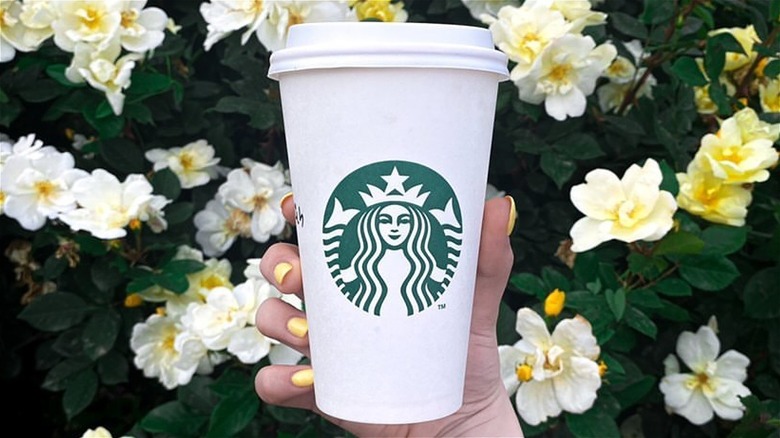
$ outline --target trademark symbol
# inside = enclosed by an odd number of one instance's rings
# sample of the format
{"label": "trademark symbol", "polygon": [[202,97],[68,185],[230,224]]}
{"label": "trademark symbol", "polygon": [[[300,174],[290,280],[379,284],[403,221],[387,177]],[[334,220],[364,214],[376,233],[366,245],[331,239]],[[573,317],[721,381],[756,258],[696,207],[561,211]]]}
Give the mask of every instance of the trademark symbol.
{"label": "trademark symbol", "polygon": [[441,310],[446,308],[446,304],[438,304],[438,309]]}

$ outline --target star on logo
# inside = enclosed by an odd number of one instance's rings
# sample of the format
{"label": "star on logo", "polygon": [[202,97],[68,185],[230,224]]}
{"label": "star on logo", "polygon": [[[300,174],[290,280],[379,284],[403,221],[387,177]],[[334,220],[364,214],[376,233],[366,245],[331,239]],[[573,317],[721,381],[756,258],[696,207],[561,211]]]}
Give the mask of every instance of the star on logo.
{"label": "star on logo", "polygon": [[390,175],[381,176],[381,178],[387,182],[385,193],[389,194],[395,191],[402,194],[405,190],[402,184],[410,177],[406,176],[400,175],[395,165]]}

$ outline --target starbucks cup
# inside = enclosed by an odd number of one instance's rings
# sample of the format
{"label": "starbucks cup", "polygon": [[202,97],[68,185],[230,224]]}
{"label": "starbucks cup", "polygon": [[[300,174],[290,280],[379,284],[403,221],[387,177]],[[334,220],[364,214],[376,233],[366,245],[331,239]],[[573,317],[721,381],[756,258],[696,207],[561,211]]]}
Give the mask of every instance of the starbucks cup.
{"label": "starbucks cup", "polygon": [[508,77],[506,56],[494,49],[489,31],[481,28],[432,24],[380,23],[318,23],[292,26],[286,48],[272,54],[269,77],[279,80],[292,183],[310,341],[316,403],[322,412],[341,419],[370,423],[397,424],[433,420],[456,412],[462,405],[468,342],[489,155],[498,83]]}

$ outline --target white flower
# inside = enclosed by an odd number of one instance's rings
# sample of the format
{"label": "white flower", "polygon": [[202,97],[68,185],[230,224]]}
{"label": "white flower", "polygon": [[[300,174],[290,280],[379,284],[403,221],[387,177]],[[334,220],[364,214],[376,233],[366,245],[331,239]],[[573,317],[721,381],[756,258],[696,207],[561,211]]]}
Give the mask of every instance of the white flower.
{"label": "white flower", "polygon": [[143,323],[138,323],[133,328],[130,344],[131,348],[136,355],[134,361],[135,366],[143,371],[145,377],[157,377],[168,390],[180,385],[186,385],[191,379],[201,361],[206,355],[207,351],[202,342],[190,333],[186,332],[175,318],[153,314]]}
{"label": "white flower", "polygon": [[60,49],[73,53],[78,43],[86,43],[99,51],[104,50],[118,34],[122,20],[122,6],[123,0],[70,0],[53,2],[57,12],[57,18],[51,25],[54,31],[54,42]]}
{"label": "white flower", "polygon": [[679,191],[676,199],[680,208],[711,222],[735,226],[743,226],[748,212],[748,207],[752,201],[752,191],[745,188],[740,184],[725,184],[723,180],[716,177],[710,172],[700,170],[693,160],[689,165],[686,173],[677,173],[676,177],[679,185]]}
{"label": "white flower", "polygon": [[[612,81],[598,88],[597,93],[600,108],[605,112],[619,109],[625,97],[635,86],[635,82],[620,83]],[[653,75],[650,75],[640,87],[635,94],[635,99],[646,97],[652,98],[652,88],[658,83]],[[629,104],[626,108],[629,108],[633,105]]]}
{"label": "white flower", "polygon": [[218,158],[214,158],[215,150],[206,140],[202,139],[180,147],[176,147],[169,149],[153,149],[146,152],[145,157],[154,164],[153,169],[157,171],[169,167],[178,177],[182,188],[187,189],[207,184],[210,180],[218,177],[217,163],[221,160]]}
{"label": "white flower", "polygon": [[515,400],[518,413],[529,425],[536,425],[564,411],[581,414],[591,408],[597,397],[597,391],[601,385],[599,366],[595,361],[601,353],[589,322],[580,316],[560,321],[551,336],[542,317],[528,307],[518,310],[516,330],[523,338],[513,346],[499,346],[499,353],[502,379],[509,395],[517,391]]}
{"label": "white flower", "polygon": [[166,230],[168,226],[163,209],[172,202],[172,201],[160,195],[156,195],[140,207],[138,215],[139,220],[146,223],[153,232],[158,234]]}
{"label": "white flower", "polygon": [[548,5],[536,2],[536,4],[525,4],[521,7],[505,6],[499,10],[497,19],[492,19],[489,26],[495,45],[513,61],[517,64],[510,73],[511,81],[520,81],[528,75],[537,60],[551,43],[569,32],[571,26],[560,12],[550,10]]}
{"label": "white flower", "polygon": [[778,153],[773,147],[773,141],[767,138],[756,138],[746,142],[743,139],[739,123],[735,116],[725,120],[716,134],[707,134],[702,138],[700,148],[693,160],[700,169],[711,172],[715,176],[727,184],[739,184],[766,181],[769,177],[769,168],[778,162]]}
{"label": "white flower", "polygon": [[707,35],[711,37],[723,33],[727,33],[733,36],[743,49],[744,53],[731,52],[727,52],[725,58],[725,64],[723,70],[727,72],[736,70],[753,62],[757,55],[757,52],[753,50],[754,45],[762,42],[752,24],[744,28],[723,28],[712,30]]}
{"label": "white flower", "polygon": [[128,54],[117,59],[121,49],[118,40],[105,46],[104,50],[96,50],[90,45],[81,43],[75,46],[73,58],[65,73],[67,78],[74,83],[86,81],[94,88],[105,93],[107,99],[113,111],[117,116],[122,113],[125,98],[123,91],[131,85],[130,77],[136,61],[141,59],[143,55],[136,53]]}
{"label": "white flower", "polygon": [[51,26],[53,22],[57,17],[57,12],[51,0],[23,0],[22,7],[22,11],[19,18],[27,29],[25,45],[38,48],[44,41],[52,36],[54,32]]}
{"label": "white flower", "polygon": [[534,65],[527,77],[515,82],[521,100],[531,103],[538,104],[544,101],[546,112],[557,120],[564,120],[569,116],[578,117],[585,113],[586,105],[586,97],[592,93],[598,78],[616,56],[616,48],[610,44],[603,44],[597,47],[591,37],[575,35],[564,35],[550,44]]}
{"label": "white flower", "polygon": [[231,247],[237,237],[250,237],[252,234],[251,230],[252,216],[237,208],[227,208],[218,195],[217,199],[212,200],[207,203],[205,209],[195,215],[193,221],[197,230],[195,238],[198,243],[203,249],[205,254],[213,257],[221,255]]}
{"label": "white flower", "polygon": [[51,36],[51,30],[46,27],[41,28],[35,27],[36,23],[31,21],[32,27],[27,25],[25,18],[25,5],[15,0],[0,0],[0,63],[9,61],[14,58],[16,51],[28,52],[36,50],[47,38]]}
{"label": "white flower", "polygon": [[269,1],[243,0],[211,0],[211,2],[203,2],[200,7],[200,12],[207,24],[207,36],[204,42],[204,48],[208,51],[215,43],[229,35],[234,31],[245,27],[249,28],[243,33],[241,40],[243,46],[268,15]]}
{"label": "white flower", "polygon": [[520,3],[516,0],[461,0],[463,4],[467,7],[472,17],[486,24],[489,24],[498,16],[499,10],[505,6],[511,6],[516,7]]}
{"label": "white flower", "polygon": [[86,172],[74,168],[74,159],[70,153],[60,153],[50,147],[35,149],[39,142],[29,148],[24,147],[35,138],[30,135],[16,143],[22,153],[11,155],[2,166],[2,175],[0,175],[0,185],[5,196],[4,213],[18,221],[24,229],[33,230],[41,229],[47,218],[54,219],[64,212],[68,212],[77,206],[71,189],[77,181],[87,176]]}
{"label": "white flower", "polygon": [[613,172],[603,169],[596,169],[588,173],[585,178],[586,183],[575,186],[571,189],[570,197],[576,208],[587,216],[574,223],[570,233],[573,241],[572,252],[582,252],[591,249],[604,242],[615,239],[625,242],[633,242],[639,240],[653,241],[661,239],[673,226],[673,215],[678,207],[671,193],[659,189],[663,177],[658,162],[648,158],[643,167],[633,164],[620,180]]}
{"label": "white flower", "polygon": [[257,36],[261,43],[271,52],[285,47],[289,28],[296,24],[318,22],[347,21],[351,19],[348,6],[345,1],[320,1],[314,2],[302,0],[276,0],[268,5],[267,17],[259,23],[257,30]]}
{"label": "white flower", "polygon": [[72,192],[79,205],[78,209],[69,212],[60,216],[61,220],[70,226],[73,231],[86,230],[94,236],[103,239],[113,239],[123,237],[127,234],[125,228],[133,218],[138,220],[143,208],[153,199],[153,188],[143,175],[135,174],[129,175],[124,182],[120,182],[115,176],[102,169],[95,169],[90,176],[80,179],[73,185]]}
{"label": "white flower", "polygon": [[[572,23],[571,33],[580,33],[585,27],[604,24],[606,22],[607,14],[590,10],[592,6],[590,0],[552,0],[550,7],[554,10],[560,11],[568,21]],[[549,3],[549,0],[527,0],[528,2]]]}
{"label": "white flower", "polygon": [[766,139],[773,143],[780,139],[780,123],[773,124],[762,121],[756,112],[751,108],[747,107],[732,115],[738,125],[741,133],[742,141],[748,143],[757,139]]}
{"label": "white flower", "polygon": [[260,163],[253,162],[248,170],[240,169],[235,169],[228,174],[226,182],[217,191],[227,207],[236,208],[252,215],[251,230],[253,239],[259,242],[266,242],[271,236],[280,234],[284,230],[285,220],[281,211],[280,202],[283,196],[290,192],[291,188],[284,182],[284,174],[279,166],[273,167]]}
{"label": "white flower", "polygon": [[707,326],[701,326],[696,334],[685,331],[679,336],[676,347],[677,354],[690,369],[692,373],[680,373],[678,359],[670,354],[664,362],[666,373],[659,386],[667,406],[673,413],[683,416],[693,424],[701,425],[711,420],[714,412],[718,417],[728,420],[739,420],[743,415],[745,408],[740,399],[751,394],[750,390],[742,384],[747,379],[747,371],[750,361],[746,356],[734,350],[729,350],[718,357],[720,350],[720,342],[713,330]]}
{"label": "white flower", "polygon": [[156,7],[144,8],[148,0],[124,0],[122,6],[120,28],[119,33],[122,46],[129,51],[142,53],[153,49],[159,46],[164,41],[164,31],[167,24],[168,18],[164,11]]}

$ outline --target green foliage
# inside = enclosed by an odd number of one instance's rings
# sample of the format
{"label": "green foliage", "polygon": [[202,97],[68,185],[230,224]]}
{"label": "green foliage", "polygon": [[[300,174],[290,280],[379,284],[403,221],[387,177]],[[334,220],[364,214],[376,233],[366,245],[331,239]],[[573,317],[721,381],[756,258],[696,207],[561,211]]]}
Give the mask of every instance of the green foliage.
{"label": "green foliage", "polygon": [[[712,30],[753,25],[760,39],[753,51],[764,59],[763,78],[780,77],[780,0],[651,0],[637,1],[609,0],[597,7],[608,15],[607,24],[586,29],[598,44],[609,41],[638,68],[633,81],[657,81],[650,96],[637,98],[641,82],[617,109],[602,111],[594,93],[584,116],[559,122],[547,116],[544,106],[521,101],[514,83],[500,84],[488,180],[517,200],[518,224],[511,238],[515,260],[495,330],[500,345],[512,345],[520,339],[515,329],[517,310],[528,306],[541,314],[545,298],[556,288],[567,293],[562,315],[545,318],[551,330],[563,319],[580,315],[590,323],[606,368],[594,407],[582,413],[565,413],[538,426],[525,425],[526,436],[620,437],[621,427],[638,418],[646,436],[775,437],[780,429],[780,181],[777,168],[770,169],[770,181],[746,185],[753,198],[744,227],[715,224],[678,209],[675,228],[657,242],[608,242],[591,251],[572,255],[566,242],[572,225],[583,216],[571,204],[569,192],[595,167],[621,174],[630,166],[654,158],[663,174],[661,188],[675,196],[682,190],[675,174],[686,170],[703,137],[741,107],[761,108],[754,72],[737,75],[726,67],[730,58],[745,51],[731,34],[708,35]],[[194,218],[216,194],[219,181],[187,190],[172,169],[154,169],[144,155],[153,148],[171,149],[202,138],[214,146],[220,167],[239,168],[244,157],[265,163],[287,162],[278,85],[266,78],[270,55],[253,36],[243,45],[238,31],[204,52],[205,25],[197,9],[184,2],[154,2],[184,27],[177,36],[166,32],[165,42],[134,67],[121,115],[116,115],[101,91],[65,77],[72,58],[49,42],[35,52],[18,52],[12,62],[0,64],[0,127],[14,139],[34,131],[41,139],[73,154],[78,167],[88,171],[103,167],[123,181],[129,174],[145,175],[156,193],[172,201],[163,210],[168,229],[157,235],[145,224],[116,240],[101,240],[52,220],[36,233],[25,230],[7,216],[0,215],[0,245],[4,250],[21,240],[31,243],[31,263],[25,270],[4,260],[0,281],[4,293],[0,329],[0,375],[25,395],[10,415],[28,423],[46,413],[47,421],[32,425],[39,436],[77,436],[89,427],[107,425],[115,435],[196,437],[261,436],[293,437],[342,436],[346,433],[307,411],[268,405],[254,395],[253,376],[268,359],[251,368],[230,358],[207,376],[196,375],[188,384],[169,392],[135,367],[129,341],[135,325],[155,312],[156,302],[126,308],[127,295],[155,287],[177,294],[185,294],[207,263],[174,258],[180,245],[196,246]],[[712,315],[718,318],[721,353],[732,348],[751,358],[746,384],[753,394],[741,400],[747,409],[741,421],[716,420],[699,428],[678,415],[667,416],[658,383],[664,374],[663,358],[675,351],[678,334],[704,326]],[[404,1],[411,21],[482,25],[472,19],[460,0]],[[223,257],[233,264],[232,282],[236,285],[247,258],[260,257],[275,240],[261,243],[241,236]],[[716,114],[700,114],[695,103],[706,91]],[[637,38],[646,51],[638,62],[623,44]],[[73,131],[86,136],[86,144],[70,148]],[[778,114],[763,112],[760,118],[778,124]],[[601,78],[597,90],[609,81]]]}

